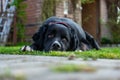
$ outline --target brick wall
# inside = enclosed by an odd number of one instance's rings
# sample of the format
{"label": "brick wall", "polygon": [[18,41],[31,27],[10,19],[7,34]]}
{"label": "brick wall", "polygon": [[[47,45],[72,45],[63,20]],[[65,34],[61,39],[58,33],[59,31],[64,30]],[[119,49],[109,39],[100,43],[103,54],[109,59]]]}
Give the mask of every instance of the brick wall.
{"label": "brick wall", "polygon": [[[41,17],[41,11],[43,0],[26,0],[25,2],[27,3],[27,7],[26,11],[27,15],[26,27],[25,31],[26,30],[25,34],[26,36],[26,40],[29,41],[34,33],[38,30]],[[64,12],[64,1],[62,1],[56,5],[55,17],[56,16],[61,17],[65,17]],[[68,14],[67,17],[73,19],[73,12],[72,12]],[[72,9],[72,7],[70,3],[69,7],[71,11]],[[77,17],[77,21],[80,21],[78,20],[82,17]],[[81,10],[78,10],[77,14],[78,13],[79,15],[80,12],[79,11]]]}
{"label": "brick wall", "polygon": [[25,1],[27,5],[26,11],[27,17],[26,26],[26,30],[25,28],[26,32],[25,30],[26,40],[29,41],[31,39],[32,35],[36,32],[39,27],[40,22],[41,8],[43,1],[44,0],[27,0]]}
{"label": "brick wall", "polygon": [[64,5],[62,0],[60,3],[58,3],[56,8],[55,15],[59,17],[64,17]]}
{"label": "brick wall", "polygon": [[27,6],[26,12],[27,14],[27,20],[26,24],[34,24],[38,22],[41,22],[39,21],[40,19],[41,10],[42,2],[44,1],[40,0],[26,0]]}

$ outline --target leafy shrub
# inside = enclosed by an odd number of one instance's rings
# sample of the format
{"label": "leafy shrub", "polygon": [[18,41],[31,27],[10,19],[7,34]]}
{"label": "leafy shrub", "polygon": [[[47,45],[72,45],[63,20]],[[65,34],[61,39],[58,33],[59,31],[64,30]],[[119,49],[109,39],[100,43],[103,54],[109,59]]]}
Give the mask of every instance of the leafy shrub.
{"label": "leafy shrub", "polygon": [[104,44],[111,44],[111,40],[107,38],[103,37],[101,40],[101,43]]}

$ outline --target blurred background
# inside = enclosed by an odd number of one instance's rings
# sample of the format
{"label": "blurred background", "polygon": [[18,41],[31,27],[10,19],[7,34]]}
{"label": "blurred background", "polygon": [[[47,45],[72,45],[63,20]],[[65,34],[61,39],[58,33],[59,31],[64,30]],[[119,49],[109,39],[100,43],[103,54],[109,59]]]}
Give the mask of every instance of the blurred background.
{"label": "blurred background", "polygon": [[108,45],[115,44],[117,47],[120,43],[120,0],[0,0],[0,44],[1,46],[6,45],[13,45],[28,44],[32,42],[32,36],[38,29],[42,23],[43,21],[52,16],[62,17],[66,17],[72,19],[76,22],[83,27],[83,29],[93,35],[96,40],[97,40],[99,44],[103,45],[104,44],[110,44]]}

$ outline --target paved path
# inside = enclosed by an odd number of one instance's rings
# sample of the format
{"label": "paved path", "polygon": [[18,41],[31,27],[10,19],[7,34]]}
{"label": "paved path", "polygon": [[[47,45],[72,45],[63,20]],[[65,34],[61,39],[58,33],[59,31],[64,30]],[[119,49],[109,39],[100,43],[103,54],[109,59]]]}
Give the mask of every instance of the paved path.
{"label": "paved path", "polygon": [[[113,60],[103,59],[99,59],[95,61],[91,60],[85,61],[79,58],[77,58],[73,60],[68,60],[67,57],[56,57],[44,56],[40,56],[22,55],[0,55],[0,80],[17,80],[17,78],[13,78],[13,77],[20,76],[26,78],[23,80],[120,80],[120,60]],[[85,72],[63,73],[54,72],[52,69],[53,66],[56,66],[62,64],[71,64],[86,65],[94,67],[97,70],[93,72]],[[8,74],[13,76],[12,78],[8,76]],[[24,79],[20,79],[18,80],[22,80]]]}

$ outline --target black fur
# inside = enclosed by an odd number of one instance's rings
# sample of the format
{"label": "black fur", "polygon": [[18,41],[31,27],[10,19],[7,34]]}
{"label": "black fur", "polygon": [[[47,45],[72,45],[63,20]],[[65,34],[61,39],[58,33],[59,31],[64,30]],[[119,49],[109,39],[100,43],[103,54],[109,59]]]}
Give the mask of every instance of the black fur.
{"label": "black fur", "polygon": [[[30,46],[33,50],[48,51],[53,50],[68,51],[83,50],[81,51],[89,50],[94,48],[98,50],[100,49],[99,45],[98,44],[92,36],[88,33],[83,30],[81,26],[74,22],[73,20],[66,18],[51,17],[49,18],[43,23],[38,31],[38,32],[35,33],[32,38],[33,38],[34,43]],[[67,39],[66,41],[63,37],[63,40],[65,40],[65,42],[62,42],[62,36],[67,37]],[[52,35],[50,35],[49,34],[50,30],[51,32],[53,30]],[[56,48],[58,47],[59,49]],[[54,31],[53,29],[54,29],[55,29]],[[63,35],[64,34],[66,35]],[[52,36],[52,39],[51,37]],[[47,38],[49,39],[46,39]]]}

